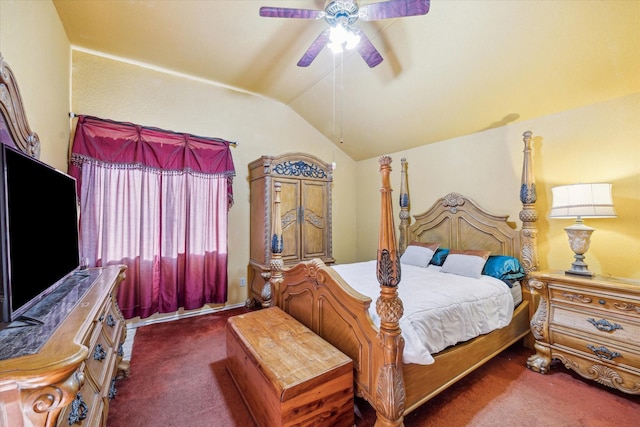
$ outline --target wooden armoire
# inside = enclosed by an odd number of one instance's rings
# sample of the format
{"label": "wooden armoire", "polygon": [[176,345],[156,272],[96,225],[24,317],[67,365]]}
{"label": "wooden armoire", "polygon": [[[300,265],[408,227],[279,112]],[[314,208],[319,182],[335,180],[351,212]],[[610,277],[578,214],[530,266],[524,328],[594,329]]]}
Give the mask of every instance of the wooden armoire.
{"label": "wooden armoire", "polygon": [[331,165],[311,155],[302,153],[290,153],[277,156],[263,156],[249,164],[250,186],[250,255],[249,278],[250,287],[248,305],[262,302],[261,293],[266,280],[268,280],[271,240],[271,230],[274,194],[274,185],[277,181],[281,186],[281,219],[283,238],[282,260],[285,266],[316,258],[322,259],[326,264],[334,263],[332,252],[331,201],[332,171]]}

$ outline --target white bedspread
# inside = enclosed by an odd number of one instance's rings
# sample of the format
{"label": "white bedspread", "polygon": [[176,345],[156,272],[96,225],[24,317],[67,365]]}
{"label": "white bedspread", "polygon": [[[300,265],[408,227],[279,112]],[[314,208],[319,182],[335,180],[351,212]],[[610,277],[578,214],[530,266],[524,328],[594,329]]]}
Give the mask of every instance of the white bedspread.
{"label": "white bedspread", "polygon": [[[434,362],[432,355],[447,347],[506,326],[511,322],[514,306],[514,301],[508,286],[500,280],[487,276],[477,279],[439,272],[440,267],[431,265],[426,268],[402,264],[401,269],[401,281],[398,287],[398,292],[404,307],[404,314],[400,321],[400,325],[405,343],[403,358],[404,363],[430,364]],[[375,303],[380,293],[380,286],[375,275],[376,260],[365,262],[332,266],[349,285],[359,292],[372,298],[373,302],[369,310],[371,317],[376,325],[380,326],[380,320],[375,311]]]}

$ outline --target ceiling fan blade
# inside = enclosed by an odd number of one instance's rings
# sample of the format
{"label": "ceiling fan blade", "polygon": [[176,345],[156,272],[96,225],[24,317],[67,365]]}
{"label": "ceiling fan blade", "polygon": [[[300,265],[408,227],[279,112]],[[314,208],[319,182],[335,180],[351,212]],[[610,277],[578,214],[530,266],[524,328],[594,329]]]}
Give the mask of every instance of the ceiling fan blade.
{"label": "ceiling fan blade", "polygon": [[325,13],[323,10],[316,10],[302,9],[290,8],[268,7],[261,7],[259,11],[260,16],[265,17],[290,18],[305,19],[320,19],[324,17]]}
{"label": "ceiling fan blade", "polygon": [[310,65],[327,43],[329,41],[330,29],[326,29],[317,37],[302,57],[297,64],[300,67],[306,67]]}
{"label": "ceiling fan blade", "polygon": [[358,28],[353,28],[352,31],[360,36],[360,41],[356,48],[358,52],[370,68],[374,67],[381,63],[383,59],[381,55],[363,31]]}
{"label": "ceiling fan blade", "polygon": [[411,16],[424,15],[428,13],[430,4],[430,0],[390,0],[383,2],[375,3],[363,6],[359,8],[359,19],[366,21],[370,21],[384,19]]}

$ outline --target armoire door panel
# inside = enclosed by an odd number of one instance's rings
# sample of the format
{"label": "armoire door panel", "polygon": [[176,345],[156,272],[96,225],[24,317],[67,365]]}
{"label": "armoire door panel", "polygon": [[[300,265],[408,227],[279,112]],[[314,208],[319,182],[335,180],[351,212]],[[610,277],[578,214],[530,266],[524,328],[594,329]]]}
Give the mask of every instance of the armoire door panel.
{"label": "armoire door panel", "polygon": [[327,226],[325,217],[326,215],[326,186],[321,182],[302,182],[302,205],[304,210],[303,221],[301,226],[302,242],[302,259],[319,258],[326,256],[327,246]]}
{"label": "armoire door panel", "polygon": [[300,257],[301,239],[299,230],[300,214],[300,181],[279,178],[274,181],[281,183],[281,221],[283,236],[283,247],[282,258],[285,263],[290,260],[298,260]]}

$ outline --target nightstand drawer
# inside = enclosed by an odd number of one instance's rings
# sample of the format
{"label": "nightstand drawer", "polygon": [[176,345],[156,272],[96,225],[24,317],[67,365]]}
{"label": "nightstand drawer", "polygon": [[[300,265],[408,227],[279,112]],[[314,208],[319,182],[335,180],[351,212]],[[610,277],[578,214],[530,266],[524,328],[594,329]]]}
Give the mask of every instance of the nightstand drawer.
{"label": "nightstand drawer", "polygon": [[593,312],[558,306],[552,306],[551,311],[551,319],[552,324],[571,328],[580,331],[585,332],[591,335],[632,344],[637,346],[640,345],[640,323],[636,323],[628,318],[618,318],[607,313]]}
{"label": "nightstand drawer", "polygon": [[553,303],[559,303],[578,307],[582,307],[606,311],[620,315],[628,316],[640,320],[640,299],[630,298],[610,292],[606,293],[584,287],[573,287],[557,283],[551,282],[548,284],[551,301]]}
{"label": "nightstand drawer", "polygon": [[629,349],[608,341],[600,340],[594,337],[584,337],[553,329],[550,331],[552,346],[561,346],[576,350],[581,353],[587,355],[591,358],[606,363],[610,363],[614,365],[623,365],[629,368],[636,369],[640,368],[640,355]]}

